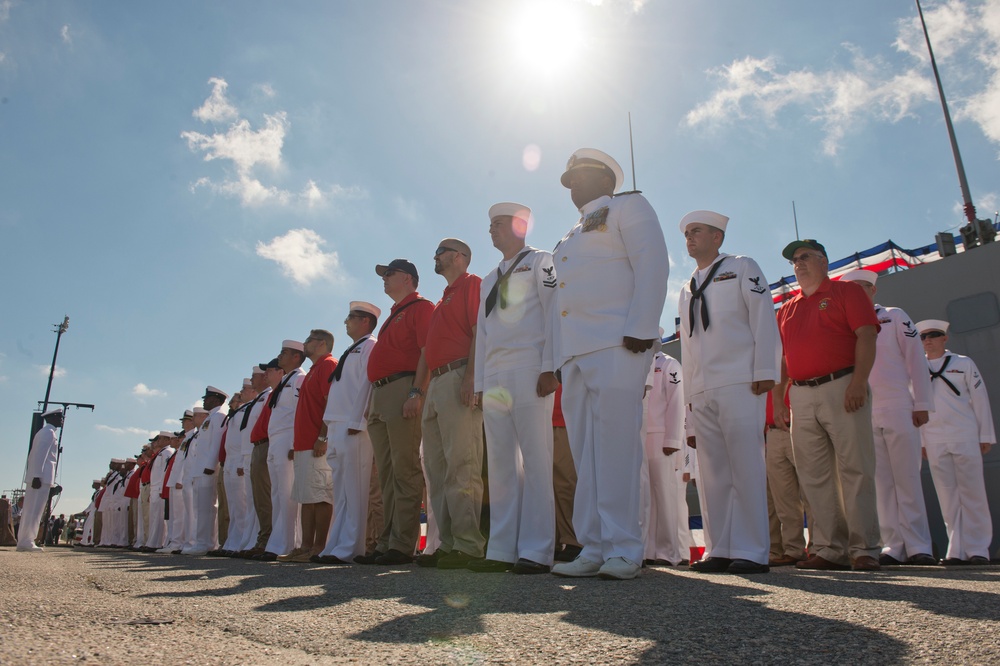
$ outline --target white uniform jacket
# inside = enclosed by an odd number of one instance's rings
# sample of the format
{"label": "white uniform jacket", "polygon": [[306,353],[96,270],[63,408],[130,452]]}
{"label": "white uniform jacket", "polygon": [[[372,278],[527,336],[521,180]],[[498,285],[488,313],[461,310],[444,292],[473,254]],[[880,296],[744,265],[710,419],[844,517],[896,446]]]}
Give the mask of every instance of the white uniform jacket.
{"label": "white uniform jacket", "polygon": [[885,307],[876,304],[875,309],[881,327],[877,337],[876,356],[869,378],[872,394],[872,413],[898,410],[915,411],[934,411],[934,402],[929,373],[925,370],[927,363],[919,337],[910,317],[901,308]]}
{"label": "white uniform jacket", "polygon": [[[731,385],[771,380],[778,381],[780,373],[780,340],[774,307],[768,283],[757,263],[750,257],[722,254],[712,263],[723,262],[703,293],[709,316],[709,328],[705,330],[701,316],[701,301],[695,301],[693,323],[690,319],[689,306],[692,296],[690,281],[682,287],[679,300],[680,332],[686,401],[690,403],[691,397],[705,391]],[[693,276],[698,287],[711,271],[709,267]]]}
{"label": "white uniform jacket", "polygon": [[667,247],[657,216],[646,199],[638,193],[613,197],[603,196],[586,204],[581,210],[582,218],[554,248],[553,257],[559,283],[556,292],[553,333],[555,367],[559,368],[570,358],[599,350],[621,346],[625,336],[648,340],[658,338],[659,321],[666,295],[669,271]]}
{"label": "white uniform jacket", "polygon": [[267,387],[255,400],[249,408],[249,414],[246,418],[246,424],[244,428],[243,423],[244,416],[241,415],[234,427],[240,433],[241,449],[244,456],[252,455],[254,446],[251,440],[251,434],[256,423],[260,415],[270,396],[271,387]]}
{"label": "white uniform jacket", "polygon": [[53,486],[55,482],[56,466],[58,447],[56,428],[50,424],[46,423],[34,436],[30,449],[23,481],[29,488],[34,478],[39,478],[42,486]]}
{"label": "white uniform jacket", "polygon": [[[942,358],[926,361],[931,372],[939,372],[947,359],[948,364],[941,377],[932,380],[935,410],[930,416],[928,423],[919,429],[924,443],[997,443],[989,400],[985,385],[976,365],[971,358],[946,351]],[[948,381],[957,390],[958,394],[949,386]]]}
{"label": "white uniform jacket", "polygon": [[371,351],[378,339],[370,334],[360,339],[343,361],[343,367],[338,369],[341,373],[340,379],[331,383],[323,420],[328,425],[335,422],[345,422],[348,429],[367,430],[366,412],[373,387],[367,376],[367,368]]}
{"label": "white uniform jacket", "polygon": [[[555,371],[551,344],[552,306],[558,281],[551,253],[530,247],[525,248],[509,261],[502,261],[497,270],[488,273],[482,280],[479,311],[477,319],[475,392],[483,391],[484,379],[502,371],[530,368],[540,373]],[[495,305],[488,318],[485,312],[486,300],[502,273],[506,273],[519,255],[528,252],[506,279],[505,297],[502,304],[499,292]]]}
{"label": "white uniform jacket", "polygon": [[230,413],[226,422],[226,427],[227,433],[225,442],[226,460],[231,463],[226,466],[227,473],[234,474],[235,470],[242,467],[243,445],[243,438],[240,429],[245,413],[251,407],[249,402]]}
{"label": "white uniform jacket", "polygon": [[179,447],[177,458],[172,466],[169,479],[169,483],[172,489],[178,482],[185,488],[190,482],[190,475],[187,470],[191,457],[193,442],[199,430],[193,427],[190,431],[186,431],[184,440]]}
{"label": "white uniform jacket", "polygon": [[[682,388],[682,371],[681,364],[671,356],[659,352],[654,357],[652,387],[648,395],[646,426],[647,440],[657,439],[659,448],[668,447],[682,450],[685,441],[684,432],[685,406]],[[678,466],[682,466],[679,459],[683,456],[677,456]]]}
{"label": "white uniform jacket", "polygon": [[193,461],[189,452],[187,466],[191,466],[191,477],[205,476],[204,469],[217,470],[219,465],[218,461],[223,434],[225,430],[225,416],[218,407],[211,409],[198,434],[197,444]]}
{"label": "white uniform jacket", "polygon": [[150,490],[151,496],[159,499],[162,492],[167,463],[176,450],[172,447],[166,446],[156,456],[151,463],[150,482]]}
{"label": "white uniform jacket", "polygon": [[293,429],[300,387],[305,377],[305,373],[301,368],[297,368],[282,379],[283,387],[278,395],[276,403],[272,409],[268,426],[269,438],[273,438],[275,434],[279,434]]}

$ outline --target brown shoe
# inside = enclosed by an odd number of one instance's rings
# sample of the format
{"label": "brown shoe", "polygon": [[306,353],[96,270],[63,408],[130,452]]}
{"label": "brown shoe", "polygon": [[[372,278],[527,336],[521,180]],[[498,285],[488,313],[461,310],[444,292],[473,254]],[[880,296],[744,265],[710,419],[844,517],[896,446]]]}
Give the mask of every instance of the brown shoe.
{"label": "brown shoe", "polygon": [[817,570],[832,570],[837,571],[848,570],[850,567],[832,562],[818,555],[813,555],[808,558],[795,564],[796,569]]}
{"label": "brown shoe", "polygon": [[877,571],[881,569],[881,566],[877,560],[870,556],[864,555],[856,558],[853,563],[852,568],[855,571]]}
{"label": "brown shoe", "polygon": [[777,558],[769,558],[769,566],[776,567],[796,565],[797,563],[802,561],[802,559],[793,557],[789,555],[784,555]]}

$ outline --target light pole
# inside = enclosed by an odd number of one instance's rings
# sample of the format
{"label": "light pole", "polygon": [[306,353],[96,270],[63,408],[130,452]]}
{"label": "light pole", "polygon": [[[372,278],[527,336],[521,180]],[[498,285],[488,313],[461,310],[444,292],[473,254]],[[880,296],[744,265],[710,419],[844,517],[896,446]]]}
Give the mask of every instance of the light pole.
{"label": "light pole", "polygon": [[46,392],[42,408],[43,413],[48,409],[49,400],[56,364],[61,337],[68,329],[69,318],[67,314],[61,324],[56,324],[57,339],[49,375]]}

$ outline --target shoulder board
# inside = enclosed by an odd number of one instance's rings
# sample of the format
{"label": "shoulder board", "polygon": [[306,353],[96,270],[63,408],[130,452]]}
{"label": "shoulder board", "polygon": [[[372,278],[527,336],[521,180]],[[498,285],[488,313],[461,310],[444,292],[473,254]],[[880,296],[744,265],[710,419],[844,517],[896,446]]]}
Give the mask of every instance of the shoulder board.
{"label": "shoulder board", "polygon": [[628,191],[616,193],[612,195],[613,198],[630,195],[633,194],[641,194],[642,191],[638,190],[631,190],[633,191]]}

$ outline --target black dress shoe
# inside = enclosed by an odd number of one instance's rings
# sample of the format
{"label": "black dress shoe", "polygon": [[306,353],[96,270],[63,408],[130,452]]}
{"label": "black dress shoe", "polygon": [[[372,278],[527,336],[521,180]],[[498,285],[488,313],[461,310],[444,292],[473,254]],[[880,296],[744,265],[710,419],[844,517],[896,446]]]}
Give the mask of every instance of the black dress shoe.
{"label": "black dress shoe", "polygon": [[[878,559],[880,566],[888,566],[901,565],[904,563],[888,554],[881,554]],[[908,564],[912,562],[907,561]]]}
{"label": "black dress shoe", "polygon": [[967,562],[968,565],[981,566],[985,566],[990,564],[990,560],[988,558],[981,556],[972,556]]}
{"label": "black dress shoe", "polygon": [[454,550],[439,558],[437,562],[437,568],[451,570],[466,569],[470,563],[483,558],[480,558],[470,555],[458,550]]}
{"label": "black dress shoe", "polygon": [[514,567],[513,563],[506,562],[489,559],[475,559],[470,561],[466,567],[469,570],[478,573],[504,573],[509,571]]}
{"label": "black dress shoe", "polygon": [[743,574],[757,574],[769,572],[769,565],[765,564],[760,564],[749,560],[736,558],[738,559],[733,559],[726,570],[727,573],[740,575]]}
{"label": "black dress shoe", "polygon": [[278,554],[266,551],[262,553],[254,556],[253,559],[255,561],[270,562],[277,561]]}
{"label": "black dress shoe", "polygon": [[967,561],[957,558],[947,558],[941,560],[940,564],[944,566],[963,566],[967,564]]}
{"label": "black dress shoe", "polygon": [[417,556],[416,563],[419,566],[429,568],[435,568],[439,559],[448,553],[439,548],[432,553],[427,553]]}
{"label": "black dress shoe", "polygon": [[905,563],[906,565],[929,566],[936,566],[938,563],[934,557],[925,553],[919,553],[908,558]]}
{"label": "black dress shoe", "polygon": [[556,552],[554,557],[555,561],[564,562],[570,562],[576,559],[582,551],[582,547],[573,545],[565,545],[562,549]]}
{"label": "black dress shoe", "polygon": [[368,565],[372,565],[376,564],[376,560],[385,554],[377,550],[372,553],[361,556],[356,556],[353,561],[358,564]]}
{"label": "black dress shoe", "polygon": [[513,567],[513,573],[521,575],[541,574],[550,573],[551,567],[520,557]]}
{"label": "black dress shoe", "polygon": [[310,558],[310,562],[327,565],[348,565],[351,564],[335,556],[330,555],[328,556],[315,555]]}
{"label": "black dress shoe", "polygon": [[700,573],[721,573],[726,572],[733,561],[732,559],[719,557],[710,557],[690,564],[690,569]]}
{"label": "black dress shoe", "polygon": [[386,553],[376,559],[374,564],[383,565],[401,565],[413,563],[413,557],[395,549],[389,549]]}

